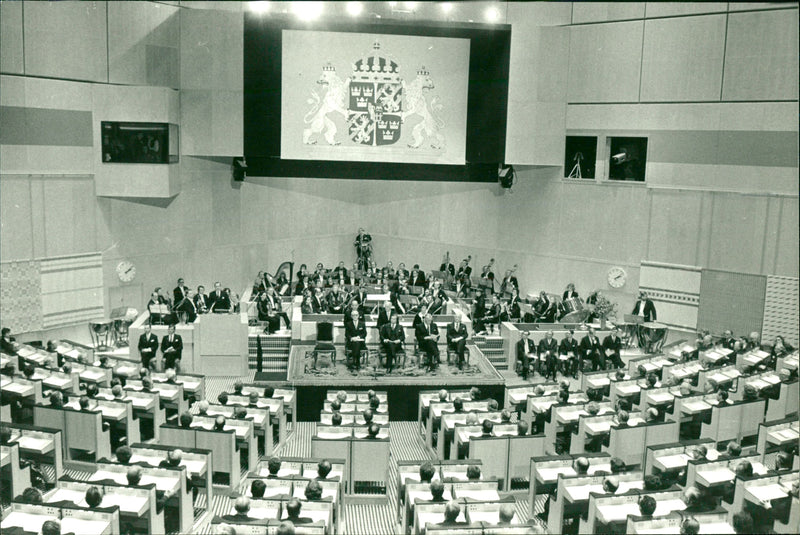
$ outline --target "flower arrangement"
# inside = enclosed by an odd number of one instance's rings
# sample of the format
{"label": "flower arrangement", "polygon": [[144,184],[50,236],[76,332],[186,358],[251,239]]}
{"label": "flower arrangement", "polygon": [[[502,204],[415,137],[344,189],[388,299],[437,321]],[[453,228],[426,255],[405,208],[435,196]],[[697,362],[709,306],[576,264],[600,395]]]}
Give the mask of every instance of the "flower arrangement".
{"label": "flower arrangement", "polygon": [[602,295],[598,295],[596,300],[594,312],[596,316],[604,320],[611,316],[616,314],[617,308],[617,303],[612,303],[609,299]]}

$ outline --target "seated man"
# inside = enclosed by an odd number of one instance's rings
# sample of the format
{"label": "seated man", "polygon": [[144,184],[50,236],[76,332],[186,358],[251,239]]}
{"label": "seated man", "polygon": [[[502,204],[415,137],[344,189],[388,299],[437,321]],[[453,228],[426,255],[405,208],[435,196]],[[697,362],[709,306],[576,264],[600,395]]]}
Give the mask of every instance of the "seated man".
{"label": "seated man", "polygon": [[535,356],[536,346],[533,340],[529,338],[530,331],[526,330],[521,332],[521,339],[516,344],[516,358],[520,365],[520,374],[523,380],[527,380],[530,370],[530,360],[532,356]]}
{"label": "seated man", "polygon": [[268,466],[269,478],[277,478],[282,464],[280,458],[272,456],[268,461]]}
{"label": "seated man", "polygon": [[515,512],[514,506],[509,503],[505,503],[500,506],[499,513],[499,520],[498,525],[511,525]]}
{"label": "seated man", "polygon": [[[324,459],[318,463],[317,475],[316,479],[321,480],[326,480],[332,469],[331,461]],[[341,414],[340,417],[341,420]]]}
{"label": "seated man", "polygon": [[363,317],[360,317],[358,310],[354,308],[350,313],[350,318],[345,323],[345,331],[346,347],[349,357],[348,365],[351,370],[360,370],[362,351],[366,351],[366,339],[367,335],[365,323]]}
{"label": "seated man", "polygon": [[[466,348],[466,343],[468,335],[466,327],[460,320],[460,318],[457,314],[454,322],[447,326],[447,338],[448,348],[454,351],[457,356],[457,364],[459,369],[462,369],[464,364]],[[449,363],[449,353],[448,355],[448,365]]]}
{"label": "seated man", "polygon": [[448,502],[445,508],[444,516],[444,520],[437,525],[444,526],[450,526],[465,525],[467,522],[457,521],[457,519],[461,513],[461,509],[459,505],[456,501],[452,500],[453,501]]}
{"label": "seated man", "polygon": [[443,496],[445,488],[443,482],[440,480],[436,480],[431,482],[430,486],[431,498],[430,502],[444,502],[446,501]]}
{"label": "seated man", "polygon": [[439,359],[439,353],[438,344],[439,334],[438,327],[433,323],[431,314],[426,314],[422,323],[417,326],[415,332],[418,345],[420,349],[426,357],[428,365],[428,371],[434,371],[438,365]]}
{"label": "seated man", "polygon": [[301,511],[302,505],[299,499],[295,498],[291,498],[286,505],[286,512],[287,516],[280,520],[285,521],[289,521],[296,525],[315,522],[311,517],[299,517]]}
{"label": "seated man", "polygon": [[620,354],[622,343],[619,333],[619,328],[615,327],[609,335],[604,338],[602,345],[606,359],[609,359],[614,367],[623,369],[624,365],[621,359]]}
{"label": "seated man", "polygon": [[405,336],[404,328],[399,324],[399,319],[397,314],[392,314],[388,324],[384,325],[380,330],[380,337],[382,346],[386,354],[386,365],[387,373],[391,373],[395,363],[396,355],[403,351]]}
{"label": "seated man", "polygon": [[250,499],[245,496],[240,496],[234,503],[235,515],[228,514],[221,517],[222,521],[238,524],[261,524],[265,525],[269,522],[266,519],[262,520],[249,516],[250,506]]}
{"label": "seated man", "polygon": [[567,356],[563,372],[567,375],[571,375],[577,379],[579,349],[577,340],[573,338],[574,330],[569,330],[564,338],[559,345],[559,355]]}
{"label": "seated man", "polygon": [[585,359],[589,359],[592,363],[593,371],[597,371],[599,369],[605,369],[605,360],[602,356],[601,344],[598,337],[596,335],[594,329],[590,327],[586,336],[580,341],[580,357],[579,368],[583,370],[583,364]]}
{"label": "seated man", "polygon": [[557,380],[558,358],[558,344],[553,335],[553,330],[548,330],[546,336],[540,343],[538,349],[538,353],[540,364],[540,373],[544,368],[543,373],[545,380],[552,375],[553,382]]}

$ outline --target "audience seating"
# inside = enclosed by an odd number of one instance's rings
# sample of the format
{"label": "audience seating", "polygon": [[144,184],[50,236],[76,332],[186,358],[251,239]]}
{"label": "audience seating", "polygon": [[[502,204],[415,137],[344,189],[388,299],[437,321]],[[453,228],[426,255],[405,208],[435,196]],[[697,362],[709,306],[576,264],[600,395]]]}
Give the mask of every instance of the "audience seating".
{"label": "audience seating", "polygon": [[89,511],[77,507],[22,504],[16,502],[11,504],[10,509],[5,515],[0,526],[0,530],[6,531],[12,528],[19,528],[26,532],[40,533],[42,525],[48,520],[59,520],[62,533],[72,533],[84,535],[115,535],[120,533],[119,516],[119,507],[114,508],[110,511],[106,510],[99,511],[95,510]]}

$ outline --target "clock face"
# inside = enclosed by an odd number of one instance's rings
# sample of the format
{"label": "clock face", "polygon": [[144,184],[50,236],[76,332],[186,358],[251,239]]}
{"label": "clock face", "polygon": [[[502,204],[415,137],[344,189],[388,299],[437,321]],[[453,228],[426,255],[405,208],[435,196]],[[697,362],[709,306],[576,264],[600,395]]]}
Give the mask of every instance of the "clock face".
{"label": "clock face", "polygon": [[627,275],[624,269],[620,267],[613,267],[609,269],[607,278],[609,286],[615,288],[619,288],[625,285],[627,279]]}
{"label": "clock face", "polygon": [[130,282],[135,278],[136,274],[136,269],[132,262],[126,260],[122,261],[117,265],[116,270],[118,277],[122,282]]}

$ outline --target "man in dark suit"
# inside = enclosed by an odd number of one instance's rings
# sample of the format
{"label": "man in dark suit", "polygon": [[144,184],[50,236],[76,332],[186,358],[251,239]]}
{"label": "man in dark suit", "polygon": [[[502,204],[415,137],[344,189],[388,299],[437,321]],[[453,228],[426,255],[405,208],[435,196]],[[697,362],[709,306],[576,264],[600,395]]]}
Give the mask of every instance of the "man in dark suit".
{"label": "man in dark suit", "polygon": [[521,375],[524,380],[528,379],[530,364],[530,356],[535,355],[536,349],[535,343],[529,338],[530,331],[522,331],[522,337],[516,344],[516,357],[517,361],[521,362]]}
{"label": "man in dark suit", "polygon": [[732,336],[732,331],[728,329],[724,331],[724,333],[720,342],[723,347],[729,349],[733,352],[736,339]]}
{"label": "man in dark suit", "polygon": [[410,272],[406,269],[405,264],[401,262],[398,267],[395,273],[396,277],[398,281],[408,281],[410,276]]}
{"label": "man in dark suit", "polygon": [[208,297],[205,293],[205,288],[201,284],[198,288],[197,293],[194,297],[194,301],[198,314],[203,314],[208,312],[209,302]]}
{"label": "man in dark suit", "polygon": [[409,285],[411,286],[426,287],[426,280],[424,272],[421,271],[418,264],[415,264],[409,278]]}
{"label": "man in dark suit", "polygon": [[291,521],[295,525],[315,522],[311,517],[299,517],[301,511],[302,505],[299,499],[295,498],[291,498],[285,506],[287,516],[280,520],[285,521]]}
{"label": "man in dark suit", "polygon": [[339,283],[335,282],[333,283],[332,288],[327,297],[327,308],[329,313],[334,314],[340,314],[343,312],[344,304],[344,294],[340,290]]}
{"label": "man in dark suit", "polygon": [[455,269],[454,265],[450,262],[449,257],[449,250],[444,257],[440,266],[438,270],[445,273],[453,277],[455,276]]}
{"label": "man in dark suit", "polygon": [[563,355],[568,357],[568,360],[566,361],[564,370],[565,374],[570,374],[577,378],[578,365],[579,345],[577,340],[573,338],[574,330],[569,330],[559,346],[559,355]]}
{"label": "man in dark suit", "polygon": [[558,342],[554,339],[552,331],[547,331],[546,336],[540,343],[538,348],[538,352],[540,363],[544,360],[545,371],[543,375],[546,379],[552,375],[553,380],[555,381],[557,377],[558,349]]}
{"label": "man in dark suit", "polygon": [[185,294],[180,300],[176,301],[175,310],[176,314],[183,313],[185,314],[185,319],[186,323],[193,323],[197,317],[197,310],[192,298],[192,290],[189,288],[185,288]]}
{"label": "man in dark suit", "polygon": [[437,325],[433,323],[431,314],[426,314],[422,323],[418,324],[415,330],[415,335],[418,343],[419,349],[423,352],[427,359],[427,363],[428,371],[432,371],[437,367],[439,360],[439,353],[438,344],[439,334]]}
{"label": "man in dark suit", "polygon": [[359,370],[362,351],[366,350],[366,344],[365,342],[367,335],[365,323],[363,317],[360,317],[357,309],[352,309],[350,313],[350,318],[345,323],[345,330],[346,348],[350,355],[350,366],[351,370]]}
{"label": "man in dark suit", "polygon": [[266,525],[268,522],[267,518],[263,520],[249,516],[250,506],[250,499],[245,496],[240,496],[234,503],[235,514],[231,515],[230,514],[222,516],[221,518],[224,522],[228,522],[236,524],[249,524]]}
{"label": "man in dark suit", "polygon": [[180,364],[183,346],[181,337],[175,333],[175,326],[171,324],[168,328],[168,334],[162,338],[161,349],[165,359],[165,369],[173,368],[179,371]]}
{"label": "man in dark suit", "polygon": [[150,368],[151,362],[154,357],[159,346],[158,340],[156,335],[152,334],[150,324],[144,324],[144,332],[140,335],[138,343],[138,348],[141,358],[143,368]]}
{"label": "man in dark suit", "polygon": [[356,303],[360,314],[364,314],[367,313],[366,307],[367,293],[366,288],[364,283],[362,282],[353,297],[351,304],[351,309],[354,303]]}
{"label": "man in dark suit", "polygon": [[562,300],[566,300],[572,298],[578,298],[579,296],[577,292],[575,291],[575,287],[573,283],[569,283],[566,288],[567,289],[563,292],[562,299]]}
{"label": "man in dark suit", "polygon": [[319,314],[325,313],[327,310],[327,302],[323,295],[322,289],[319,287],[315,287],[314,294],[311,299],[313,309],[314,313]]}
{"label": "man in dark suit", "polygon": [[229,312],[231,305],[229,296],[222,290],[220,282],[214,282],[214,291],[209,296],[209,309],[216,313],[224,313]]}
{"label": "man in dark suit", "polygon": [[610,334],[604,338],[602,345],[604,356],[608,359],[610,359],[614,367],[623,369],[624,365],[620,357],[620,353],[622,344],[618,328],[614,328]]}
{"label": "man in dark suit", "polygon": [[604,361],[602,358],[602,347],[598,337],[596,335],[594,329],[590,327],[587,335],[580,341],[580,358],[579,367],[582,371],[584,359],[588,358],[591,360],[594,372],[598,370],[600,366]]}
{"label": "man in dark suit", "polygon": [[389,324],[393,311],[393,309],[391,301],[385,301],[382,306],[378,309],[378,317],[376,325],[378,332],[380,333],[384,325]]}
{"label": "man in dark suit", "polygon": [[652,300],[648,299],[647,293],[642,290],[639,294],[639,298],[636,303],[631,314],[642,316],[644,316],[644,322],[651,322],[656,321],[657,317],[655,308]]}
{"label": "man in dark suit", "polygon": [[407,285],[407,279],[400,279],[392,288],[390,294],[390,300],[396,311],[400,314],[405,314],[407,311],[400,299],[400,295],[409,295],[409,291]]}
{"label": "man in dark suit", "polygon": [[[447,330],[447,339],[448,347],[456,351],[457,359],[457,364],[460,371],[463,367],[466,348],[466,343],[468,335],[466,327],[460,320],[460,318],[457,314],[454,322],[448,325]],[[449,353],[448,355],[448,365],[449,363]]]}
{"label": "man in dark suit", "polygon": [[386,361],[387,373],[391,373],[395,360],[396,354],[402,350],[405,338],[404,328],[399,325],[398,317],[396,314],[392,314],[388,323],[383,326],[380,331],[380,338],[382,346],[386,353]]}
{"label": "man in dark suit", "polygon": [[177,304],[181,302],[182,299],[186,296],[188,288],[184,284],[184,278],[179,278],[177,282],[177,286],[173,289],[173,303]]}
{"label": "man in dark suit", "polygon": [[333,271],[334,279],[338,281],[347,281],[344,283],[349,283],[349,277],[348,272],[343,261],[340,261],[337,267]]}

